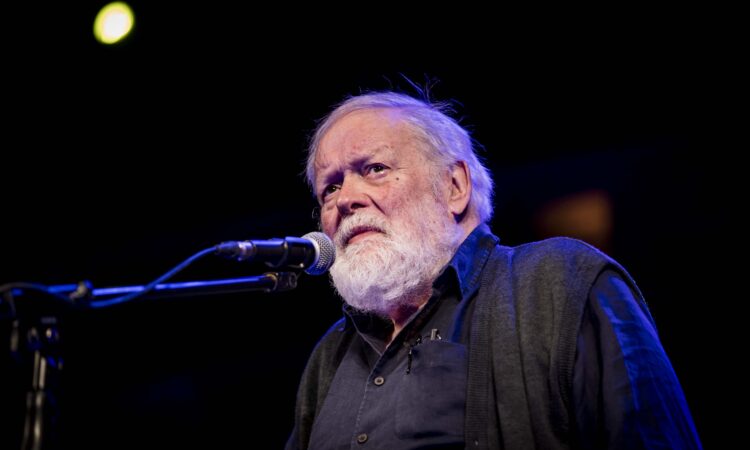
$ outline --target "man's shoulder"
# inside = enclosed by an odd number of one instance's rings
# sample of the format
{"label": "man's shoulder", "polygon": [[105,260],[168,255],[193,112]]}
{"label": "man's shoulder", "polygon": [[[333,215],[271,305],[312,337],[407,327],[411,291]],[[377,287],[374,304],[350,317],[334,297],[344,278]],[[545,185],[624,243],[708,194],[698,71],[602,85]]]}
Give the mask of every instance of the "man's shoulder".
{"label": "man's shoulder", "polygon": [[341,338],[346,331],[348,327],[347,326],[346,318],[342,317],[330,326],[320,339],[319,345],[325,342],[331,341],[335,341]]}
{"label": "man's shoulder", "polygon": [[509,247],[514,254],[519,256],[534,257],[557,258],[572,258],[581,257],[601,259],[610,259],[606,254],[592,245],[577,239],[566,237],[555,237],[542,240],[526,243],[513,247]]}
{"label": "man's shoulder", "polygon": [[517,267],[533,268],[537,269],[544,268],[566,268],[576,270],[586,267],[595,267],[599,268],[614,262],[610,257],[595,247],[581,240],[565,237],[556,237],[528,243],[512,247],[501,247],[510,257],[511,263]]}
{"label": "man's shoulder", "polygon": [[325,338],[330,335],[333,336],[338,335],[346,331],[347,325],[346,317],[342,317],[334,323],[325,333],[322,338]]}
{"label": "man's shoulder", "polygon": [[336,352],[351,327],[347,326],[346,318],[344,317],[335,322],[322,336],[317,343],[314,350],[314,354],[322,355],[326,355],[332,352]]}
{"label": "man's shoulder", "polygon": [[[516,307],[539,312],[538,317],[574,318],[571,323],[577,323],[575,318],[579,317],[591,289],[600,273],[606,268],[617,264],[602,252],[585,242],[570,238],[557,237],[523,244],[513,247],[499,247],[500,253],[496,259],[497,265],[491,267],[496,276],[488,292],[510,290],[514,293],[508,297],[517,300]],[[551,316],[540,311],[558,311]]]}

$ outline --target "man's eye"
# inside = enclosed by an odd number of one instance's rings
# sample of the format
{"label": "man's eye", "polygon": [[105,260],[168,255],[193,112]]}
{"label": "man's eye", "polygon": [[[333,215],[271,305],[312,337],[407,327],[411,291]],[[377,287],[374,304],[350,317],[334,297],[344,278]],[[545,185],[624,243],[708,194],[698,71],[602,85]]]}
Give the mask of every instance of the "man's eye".
{"label": "man's eye", "polygon": [[374,164],[368,165],[365,169],[365,173],[368,174],[372,173],[374,174],[378,174],[384,172],[387,168],[385,165],[381,164],[377,163],[379,164]]}
{"label": "man's eye", "polygon": [[321,194],[323,199],[327,197],[331,194],[340,189],[340,186],[336,184],[333,184],[326,186],[323,190]]}

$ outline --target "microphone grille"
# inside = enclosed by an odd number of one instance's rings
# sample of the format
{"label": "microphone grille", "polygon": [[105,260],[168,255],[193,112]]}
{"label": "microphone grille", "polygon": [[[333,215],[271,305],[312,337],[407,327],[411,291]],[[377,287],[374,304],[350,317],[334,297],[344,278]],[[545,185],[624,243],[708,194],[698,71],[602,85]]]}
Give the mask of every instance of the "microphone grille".
{"label": "microphone grille", "polygon": [[318,257],[314,263],[304,271],[311,275],[320,275],[328,271],[333,264],[335,259],[335,247],[332,241],[328,236],[321,232],[310,232],[301,237],[310,240],[317,244],[319,251]]}

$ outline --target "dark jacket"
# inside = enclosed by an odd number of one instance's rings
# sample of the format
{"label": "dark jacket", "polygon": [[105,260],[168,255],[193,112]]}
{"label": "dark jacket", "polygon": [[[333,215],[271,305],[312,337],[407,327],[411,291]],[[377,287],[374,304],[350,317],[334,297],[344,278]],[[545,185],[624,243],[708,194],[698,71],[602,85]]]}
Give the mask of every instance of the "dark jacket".
{"label": "dark jacket", "polygon": [[[470,327],[468,378],[465,424],[466,448],[487,449],[564,449],[575,447],[571,432],[572,427],[571,394],[578,333],[589,292],[598,275],[606,269],[617,271],[636,294],[637,305],[647,318],[648,326],[654,327],[653,321],[635,283],[622,267],[604,254],[582,242],[571,239],[557,238],[511,248],[500,244],[483,224],[474,232],[483,234],[475,251],[473,271],[462,286],[464,297],[473,296],[473,314],[463,319],[462,326]],[[298,394],[294,428],[286,449],[306,448],[316,413],[322,404],[338,365],[355,331],[342,319],[329,329],[315,348],[302,377]],[[686,410],[687,427],[694,430],[690,417]],[[701,448],[696,438],[693,448]]]}

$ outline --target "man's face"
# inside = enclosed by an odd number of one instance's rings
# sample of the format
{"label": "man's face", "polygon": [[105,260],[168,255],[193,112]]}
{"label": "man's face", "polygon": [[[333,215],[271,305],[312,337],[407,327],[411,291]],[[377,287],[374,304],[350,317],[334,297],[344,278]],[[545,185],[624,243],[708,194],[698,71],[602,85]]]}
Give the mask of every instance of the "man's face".
{"label": "man's face", "polygon": [[367,227],[358,227],[347,231],[345,236],[336,236],[344,218],[356,214],[367,215],[389,223],[394,222],[407,226],[403,212],[405,205],[411,202],[421,201],[425,195],[434,196],[429,166],[413,134],[401,121],[397,110],[360,110],[338,120],[322,139],[315,160],[315,187],[318,199],[321,204],[321,223],[323,231],[337,240],[337,244],[342,247],[376,237],[381,232]]}
{"label": "man's face", "polygon": [[443,266],[448,263],[460,239],[460,230],[448,209],[446,196],[434,190],[433,173],[414,136],[399,120],[398,113],[390,110],[371,110],[353,113],[342,118],[329,130],[322,140],[315,160],[316,190],[322,206],[321,219],[323,231],[334,239],[336,246],[336,261],[330,270],[333,282],[342,297],[354,308],[387,316],[403,307],[419,306],[420,297],[416,294],[425,290],[432,283]]}

